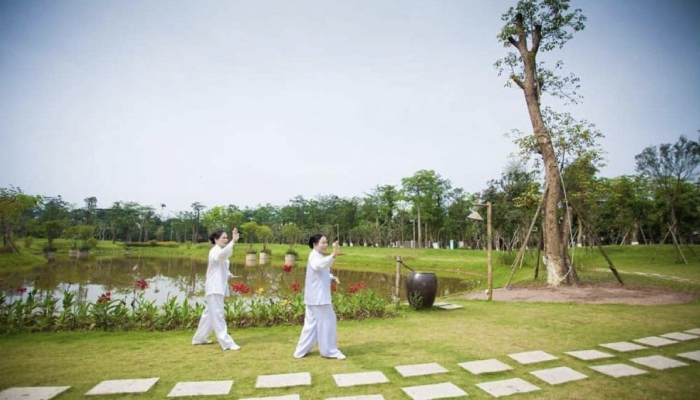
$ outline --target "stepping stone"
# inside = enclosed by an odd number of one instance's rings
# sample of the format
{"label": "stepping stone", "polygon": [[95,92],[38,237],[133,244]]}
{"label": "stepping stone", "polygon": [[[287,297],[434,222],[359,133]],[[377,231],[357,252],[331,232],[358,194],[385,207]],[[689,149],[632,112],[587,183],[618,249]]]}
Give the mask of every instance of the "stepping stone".
{"label": "stepping stone", "polygon": [[446,304],[442,305],[433,305],[436,307],[445,310],[450,310],[464,308],[463,306],[454,304]]}
{"label": "stepping stone", "polygon": [[338,387],[347,387],[352,386],[373,384],[390,382],[383,373],[379,371],[371,371],[373,372],[368,372],[344,374],[334,374],[333,377]]}
{"label": "stepping stone", "polygon": [[636,342],[655,347],[663,346],[678,343],[677,341],[672,340],[656,336],[653,336],[634,340]]}
{"label": "stepping stone", "polygon": [[468,396],[468,394],[458,387],[450,382],[445,383],[416,386],[401,388],[405,393],[414,400],[426,400],[446,398],[450,398]]}
{"label": "stepping stone", "polygon": [[202,396],[211,395],[228,395],[234,382],[230,380],[228,381],[211,381],[189,382],[178,382],[176,385],[166,397]]}
{"label": "stepping stone", "polygon": [[281,374],[273,375],[259,375],[256,382],[256,388],[277,388],[307,385],[311,385],[311,375],[307,372],[300,373]]}
{"label": "stepping stone", "polygon": [[265,397],[252,398],[238,399],[241,400],[300,400],[300,396],[298,394],[294,394],[292,395],[279,396]]}
{"label": "stepping stone", "polygon": [[621,352],[626,352],[638,350],[647,349],[647,347],[632,343],[628,342],[613,342],[615,343],[600,344],[600,346],[604,347]]}
{"label": "stepping stone", "polygon": [[696,335],[700,335],[700,328],[696,328],[694,329],[687,330],[684,332]]}
{"label": "stepping stone", "polygon": [[694,351],[692,352],[691,352],[676,354],[680,357],[696,361],[700,362],[700,351]]}
{"label": "stepping stone", "polygon": [[560,367],[556,368],[535,371],[531,371],[530,373],[540,379],[552,385],[555,385],[577,380],[586,379],[588,376],[574,370],[568,367]]}
{"label": "stepping stone", "polygon": [[564,353],[579,359],[587,361],[592,360],[615,357],[613,355],[603,352],[596,350],[585,350],[581,351],[574,351]]}
{"label": "stepping stone", "polygon": [[661,356],[655,355],[657,356],[652,356],[630,359],[632,362],[643,365],[658,370],[662,370],[684,366],[688,366],[688,364],[667,357]]}
{"label": "stepping stone", "polygon": [[0,392],[0,400],[15,400],[19,399],[26,400],[47,400],[54,397],[70,388],[70,386],[65,386],[61,387],[15,387],[6,389]]}
{"label": "stepping stone", "polygon": [[385,400],[383,396],[381,395],[361,395],[357,396],[337,397],[331,398],[327,398],[324,400]]}
{"label": "stepping stone", "polygon": [[440,365],[436,363],[426,363],[424,364],[416,364],[410,365],[396,366],[395,368],[403,377],[407,377],[427,375],[441,373],[445,373],[450,372]]}
{"label": "stepping stone", "polygon": [[482,383],[476,384],[476,386],[495,397],[508,396],[517,393],[525,393],[540,390],[540,388],[520,378]]}
{"label": "stepping stone", "polygon": [[458,364],[459,366],[476,375],[484,373],[488,373],[499,372],[508,370],[512,370],[512,367],[495,359],[486,359],[488,360],[483,360],[467,362]]}
{"label": "stepping stone", "polygon": [[629,376],[640,375],[648,372],[625,364],[609,364],[611,365],[593,366],[589,367],[594,370],[604,374],[615,378]]}
{"label": "stepping stone", "polygon": [[543,351],[532,351],[528,352],[516,353],[508,355],[511,358],[515,360],[521,364],[530,364],[558,359],[558,357],[554,356]]}
{"label": "stepping stone", "polygon": [[448,305],[451,303],[443,302],[435,302],[434,301],[433,306],[438,307]]}
{"label": "stepping stone", "polygon": [[698,338],[698,336],[685,333],[677,332],[667,333],[669,334],[660,335],[660,337],[680,341],[684,341],[696,339]]}
{"label": "stepping stone", "polygon": [[113,394],[136,393],[146,393],[160,378],[150,378],[148,379],[135,379],[111,380],[103,381],[86,393],[86,395],[102,395]]}

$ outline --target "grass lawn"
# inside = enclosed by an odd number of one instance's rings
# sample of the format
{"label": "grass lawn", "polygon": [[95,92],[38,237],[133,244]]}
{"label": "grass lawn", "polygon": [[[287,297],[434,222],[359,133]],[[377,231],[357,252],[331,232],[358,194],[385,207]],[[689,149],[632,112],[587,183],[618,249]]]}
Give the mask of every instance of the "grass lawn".
{"label": "grass lawn", "polygon": [[[262,397],[298,393],[303,400],[367,394],[382,394],[385,399],[408,399],[401,387],[446,382],[451,382],[466,391],[471,399],[486,399],[492,397],[476,387],[476,383],[520,377],[540,387],[540,391],[514,397],[529,399],[697,399],[700,392],[700,363],[686,360],[688,367],[657,371],[644,367],[649,373],[641,376],[612,378],[591,370],[589,366],[623,362],[631,366],[630,358],[661,354],[680,360],[675,354],[700,350],[700,339],[628,353],[620,353],[597,346],[602,343],[625,341],[700,327],[700,301],[674,305],[643,306],[560,303],[513,303],[460,300],[452,296],[447,301],[463,305],[463,309],[418,311],[402,308],[399,318],[338,323],[339,347],[349,358],[343,361],[322,359],[316,350],[304,359],[296,360],[292,356],[301,326],[241,329],[230,332],[243,349],[237,352],[222,352],[218,345],[190,346],[192,331],[160,332],[79,332],[0,335],[0,389],[21,386],[72,386],[57,399],[82,399],[87,391],[103,380],[160,377],[159,381],[148,394],[122,397],[146,399],[165,398],[178,381],[235,380],[229,398]],[[687,247],[683,248],[690,265],[675,261],[672,246],[662,246],[651,263],[656,246],[618,246],[604,248],[629,285],[700,293],[700,261]],[[344,256],[336,262],[339,268],[391,272],[395,270],[394,256],[401,255],[412,268],[452,276],[485,276],[486,260],[484,251],[343,247]],[[575,256],[581,277],[586,282],[615,283],[615,278],[606,270],[607,263],[597,250],[577,249]],[[284,389],[255,389],[256,376],[310,371],[313,385]],[[532,376],[530,371],[565,366],[588,375],[589,379],[552,386]],[[380,371],[389,379],[389,383],[338,389],[332,374]],[[460,368],[457,363],[495,358],[513,367],[512,371],[476,376]],[[188,249],[139,248],[135,255],[174,257],[205,257],[209,245],[201,244]],[[403,379],[394,366],[438,362],[449,373]],[[541,349],[561,359],[532,365],[519,365],[506,354]],[[494,287],[501,287],[507,281],[514,252],[494,255]],[[540,269],[540,280],[533,281],[534,257],[530,255],[516,272],[513,282],[519,285],[542,285],[546,272]],[[572,358],[563,352],[596,349],[616,354],[614,359],[587,362]],[[106,257],[123,254],[119,245],[103,244],[90,257]],[[13,256],[0,255],[0,266],[17,270],[24,268],[21,262],[5,262]],[[273,246],[273,260],[281,261],[286,246]],[[688,280],[681,282],[636,273],[657,274]],[[243,261],[245,245],[241,245],[233,261]],[[306,255],[305,248],[297,247],[303,261]]]}
{"label": "grass lawn", "polygon": [[[149,393],[137,398],[164,398],[178,381],[234,380],[230,398],[275,396],[297,393],[304,399],[379,393],[387,399],[407,399],[400,387],[446,382],[452,382],[467,392],[472,399],[491,399],[475,383],[520,377],[540,387],[541,391],[516,397],[538,399],[692,399],[700,392],[700,363],[687,361],[691,366],[663,371],[650,370],[647,375],[614,379],[593,371],[587,366],[623,362],[631,358],[652,355],[674,356],[679,353],[700,350],[700,339],[631,353],[619,353],[596,346],[602,343],[623,341],[700,327],[700,302],[652,307],[616,305],[597,305],[468,301],[450,300],[465,307],[457,310],[403,311],[399,318],[339,323],[339,347],[349,358],[343,361],[322,359],[316,350],[300,361],[291,357],[301,327],[254,328],[231,331],[242,348],[239,352],[222,352],[218,345],[193,346],[189,344],[193,332],[75,332],[52,334],[21,334],[0,336],[0,389],[19,386],[72,386],[60,399],[78,399],[102,380],[160,377],[159,381]],[[284,389],[254,389],[257,375],[311,372],[313,385]],[[568,366],[589,376],[586,380],[552,386],[533,377],[528,372],[557,366]],[[388,377],[389,383],[338,389],[332,374],[381,371]],[[513,371],[476,376],[460,368],[457,363],[494,358],[514,367]],[[437,362],[450,373],[404,379],[393,366]],[[543,350],[561,359],[523,367],[510,359],[507,354],[532,350]],[[563,352],[595,348],[616,354],[615,359],[589,362],[574,359]]]}

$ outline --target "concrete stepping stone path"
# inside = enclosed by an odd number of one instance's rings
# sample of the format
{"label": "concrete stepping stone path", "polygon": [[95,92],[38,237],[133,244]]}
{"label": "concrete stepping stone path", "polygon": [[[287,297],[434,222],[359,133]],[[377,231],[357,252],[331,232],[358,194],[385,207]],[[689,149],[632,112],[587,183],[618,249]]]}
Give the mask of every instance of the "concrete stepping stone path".
{"label": "concrete stepping stone path", "polygon": [[696,339],[700,336],[698,336],[686,333],[678,332],[671,332],[673,333],[669,333],[661,335],[659,336],[661,337],[674,340],[680,341],[684,341]]}
{"label": "concrete stepping stone path", "polygon": [[423,364],[419,364],[396,366],[395,369],[404,377],[408,377],[428,375],[441,373],[445,373],[449,372],[449,371],[437,363],[427,363]]}
{"label": "concrete stepping stone path", "polygon": [[303,372],[301,373],[280,374],[272,375],[261,375],[257,377],[256,388],[278,388],[298,386],[311,385],[311,375],[307,372]]}
{"label": "concrete stepping stone path", "polygon": [[647,338],[635,339],[634,342],[635,342],[650,346],[657,347],[674,344],[678,343],[677,341],[664,338],[656,336],[646,337]]}
{"label": "concrete stepping stone path", "polygon": [[383,396],[381,395],[361,395],[357,396],[337,397],[329,398],[324,399],[326,400],[385,400]]}
{"label": "concrete stepping stone path", "polygon": [[616,378],[629,376],[642,375],[648,372],[625,364],[611,364],[609,365],[593,366],[589,367],[594,370],[609,376]]}
{"label": "concrete stepping stone path", "polygon": [[291,395],[277,396],[267,397],[245,398],[239,399],[242,400],[300,400],[300,396],[297,394],[293,394]]}
{"label": "concrete stepping stone path", "polygon": [[0,400],[15,400],[19,399],[26,400],[48,400],[62,393],[70,388],[70,386],[62,386],[58,387],[15,387],[6,389],[0,392]]}
{"label": "concrete stepping stone path", "polygon": [[445,383],[405,387],[401,389],[413,400],[426,400],[461,397],[468,396],[466,392],[450,382]]}
{"label": "concrete stepping stone path", "polygon": [[647,349],[647,347],[632,343],[628,342],[615,342],[613,343],[600,344],[600,346],[604,347],[621,352],[626,352],[640,350]]}
{"label": "concrete stepping stone path", "polygon": [[471,373],[476,375],[486,373],[502,372],[503,371],[512,370],[513,368],[506,364],[502,362],[495,359],[489,359],[485,360],[482,360],[460,363],[458,365]]}
{"label": "concrete stepping stone path", "polygon": [[373,371],[371,372],[354,373],[344,374],[334,374],[333,377],[338,387],[347,387],[352,386],[385,383],[390,382],[383,373],[379,371]]}
{"label": "concrete stepping stone path", "polygon": [[531,371],[530,373],[540,379],[552,385],[555,385],[588,378],[589,377],[568,367],[559,367],[555,368],[535,371]]}
{"label": "concrete stepping stone path", "polygon": [[694,351],[692,352],[691,352],[676,354],[680,357],[696,361],[700,362],[700,351]]}
{"label": "concrete stepping stone path", "polygon": [[688,364],[683,362],[677,361],[673,359],[664,356],[654,355],[656,356],[643,357],[630,359],[631,362],[649,367],[658,370],[663,370],[667,369],[680,367],[684,366],[688,366]]}
{"label": "concrete stepping stone path", "polygon": [[540,388],[520,378],[516,378],[514,379],[504,380],[482,383],[478,383],[476,386],[495,397],[507,396],[518,393],[526,393],[540,390]]}
{"label": "concrete stepping stone path", "polygon": [[686,330],[685,333],[693,334],[694,335],[699,335],[700,337],[700,328],[693,328],[695,329]]}
{"label": "concrete stepping stone path", "polygon": [[580,351],[564,352],[573,357],[586,361],[615,357],[614,355],[596,350],[584,350]]}
{"label": "concrete stepping stone path", "polygon": [[86,393],[86,395],[107,395],[116,394],[139,393],[143,393],[148,392],[151,388],[160,378],[149,378],[147,379],[134,379],[112,380],[103,381]]}
{"label": "concrete stepping stone path", "polygon": [[559,358],[540,350],[536,351],[532,351],[519,353],[509,354],[508,356],[523,365],[536,363],[553,360],[557,360]]}
{"label": "concrete stepping stone path", "polygon": [[210,381],[188,382],[178,382],[176,385],[167,396],[168,397],[203,396],[210,395],[228,395],[234,382],[231,380],[226,381]]}

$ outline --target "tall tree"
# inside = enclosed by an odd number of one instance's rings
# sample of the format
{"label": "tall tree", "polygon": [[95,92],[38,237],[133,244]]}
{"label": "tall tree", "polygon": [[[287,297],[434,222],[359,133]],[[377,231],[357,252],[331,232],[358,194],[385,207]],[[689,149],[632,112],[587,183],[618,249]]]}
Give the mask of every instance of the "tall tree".
{"label": "tall tree", "polygon": [[544,249],[544,260],[548,274],[548,285],[558,286],[564,283],[576,285],[575,274],[570,273],[574,267],[568,262],[565,254],[567,250],[562,239],[564,226],[559,223],[558,206],[562,198],[562,190],[560,169],[550,135],[545,124],[541,109],[541,98],[544,93],[549,93],[569,101],[575,102],[578,79],[572,75],[565,77],[557,75],[556,70],[562,67],[561,61],[556,63],[553,70],[537,60],[538,54],[561,48],[573,37],[573,33],[584,29],[586,19],[579,8],[569,13],[569,0],[520,0],[515,7],[511,7],[502,17],[505,24],[498,37],[505,47],[513,50],[504,58],[496,62],[495,66],[499,69],[499,74],[508,71],[510,79],[507,84],[514,83],[523,91],[531,123],[543,162],[546,191],[543,207]]}
{"label": "tall tree", "polygon": [[653,146],[648,147],[635,157],[637,171],[640,175],[649,179],[663,195],[669,206],[670,222],[674,234],[678,236],[679,223],[677,217],[677,207],[684,185],[696,176],[696,170],[700,162],[700,145],[698,141],[688,140],[685,136],[681,136],[676,144],[664,143],[657,147]]}
{"label": "tall tree", "polygon": [[192,232],[192,243],[198,243],[199,231],[200,217],[201,213],[205,208],[205,206],[199,202],[195,202],[191,204],[192,210],[193,219]]}
{"label": "tall tree", "polygon": [[10,248],[16,252],[17,250],[13,240],[13,233],[15,229],[29,219],[29,213],[36,207],[40,200],[40,196],[30,196],[23,193],[20,188],[9,187],[11,188],[0,188],[0,228],[2,229],[3,243],[3,248]]}

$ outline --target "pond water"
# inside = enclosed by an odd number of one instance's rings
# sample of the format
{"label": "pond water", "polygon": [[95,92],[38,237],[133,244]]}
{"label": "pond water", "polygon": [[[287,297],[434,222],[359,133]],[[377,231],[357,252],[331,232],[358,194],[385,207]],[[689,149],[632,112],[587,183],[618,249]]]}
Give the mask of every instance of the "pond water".
{"label": "pond water", "polygon": [[[122,257],[101,260],[77,259],[48,263],[23,272],[7,273],[0,272],[0,289],[10,298],[18,296],[18,288],[23,287],[30,291],[34,289],[44,292],[53,292],[55,297],[60,298],[65,290],[79,292],[82,299],[94,302],[105,292],[110,292],[113,299],[125,299],[128,305],[137,294],[143,292],[147,300],[153,301],[158,305],[164,304],[175,295],[180,303],[185,297],[192,301],[204,302],[204,285],[207,260],[183,258],[132,258]],[[284,271],[284,262],[274,261],[266,265],[246,266],[236,263],[231,265],[230,272],[241,277],[229,280],[230,284],[245,284],[251,291],[241,296],[250,296],[257,294],[273,297],[291,293],[296,282],[303,287],[305,278],[306,260],[298,260],[289,272]],[[341,283],[336,290],[347,293],[351,286],[362,282],[377,294],[391,301],[395,285],[395,274],[349,271],[332,268],[332,273],[338,277]],[[475,287],[475,282],[453,278],[441,278],[438,273],[438,296],[467,291]],[[401,298],[406,300],[405,278],[408,271],[402,271]]]}

